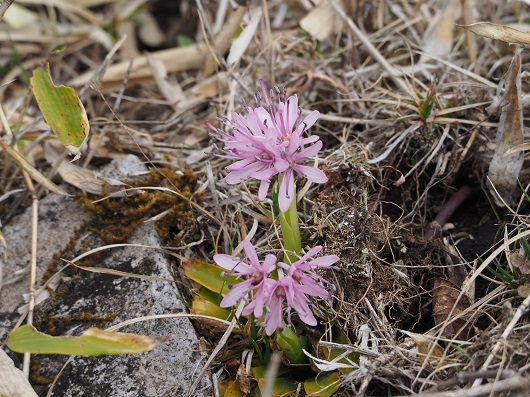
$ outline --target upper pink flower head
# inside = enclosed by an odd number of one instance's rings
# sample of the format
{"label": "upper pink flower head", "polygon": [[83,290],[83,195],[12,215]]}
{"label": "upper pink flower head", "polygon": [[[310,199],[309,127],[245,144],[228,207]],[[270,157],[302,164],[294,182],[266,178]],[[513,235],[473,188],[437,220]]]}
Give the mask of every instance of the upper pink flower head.
{"label": "upper pink flower head", "polygon": [[222,120],[228,131],[215,128],[211,123],[207,122],[207,126],[216,134],[217,139],[225,143],[220,156],[236,161],[226,168],[229,173],[225,178],[226,183],[235,184],[249,178],[254,178],[260,181],[260,186],[258,196],[262,202],[265,198],[273,177],[278,174],[282,175],[279,191],[279,204],[281,212],[286,212],[294,199],[294,172],[316,183],[327,183],[327,177],[322,171],[314,167],[302,165],[305,160],[315,156],[322,149],[322,143],[318,136],[303,137],[305,133],[312,127],[319,117],[319,111],[312,111],[302,120],[297,95],[287,96],[285,90],[282,94],[276,87],[277,102],[274,101],[274,94],[272,90],[268,96],[264,81],[260,80],[264,98],[256,97],[257,106],[253,108],[246,106],[247,113],[246,117],[234,112],[232,122],[226,119]]}

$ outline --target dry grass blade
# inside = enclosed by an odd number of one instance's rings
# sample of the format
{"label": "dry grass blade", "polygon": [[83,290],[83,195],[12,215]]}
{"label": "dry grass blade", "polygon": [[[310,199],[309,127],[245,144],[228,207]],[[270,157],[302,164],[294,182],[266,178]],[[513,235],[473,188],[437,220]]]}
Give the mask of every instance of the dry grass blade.
{"label": "dry grass blade", "polygon": [[159,277],[144,275],[137,274],[126,272],[119,271],[112,269],[97,267],[87,267],[78,265],[65,259],[61,259],[64,261],[82,270],[95,273],[113,275],[121,277],[126,277],[142,279],[154,281],[161,281],[173,283],[178,282],[175,280]]}
{"label": "dry grass blade", "polygon": [[[513,317],[509,323],[506,327],[499,339],[495,344],[492,350],[486,360],[482,366],[481,370],[487,370],[499,352],[506,344],[508,336],[513,332],[515,325],[519,322],[521,318],[530,306],[530,294],[525,299],[519,306]],[[479,386],[483,379],[477,379],[473,384],[474,387]],[[527,381],[530,381],[530,379],[527,378]]]}
{"label": "dry grass blade", "polygon": [[14,2],[16,0],[2,0],[2,2],[0,5],[0,20],[3,19],[6,12],[9,8]]}
{"label": "dry grass blade", "polygon": [[341,6],[334,0],[330,0],[333,7],[342,19],[344,20],[355,35],[364,45],[370,54],[389,75],[390,77],[399,88],[417,103],[420,103],[418,96],[414,89],[405,81],[398,77],[401,74],[398,69],[391,65],[389,63],[371,42],[367,36],[360,30],[352,19],[346,15]]}

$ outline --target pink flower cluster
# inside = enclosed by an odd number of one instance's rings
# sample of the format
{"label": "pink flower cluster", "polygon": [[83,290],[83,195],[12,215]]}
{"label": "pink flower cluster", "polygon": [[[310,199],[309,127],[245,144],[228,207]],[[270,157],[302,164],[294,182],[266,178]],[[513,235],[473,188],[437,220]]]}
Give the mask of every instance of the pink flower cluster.
{"label": "pink flower cluster", "polygon": [[[244,299],[248,303],[241,314],[246,315],[253,313],[256,319],[261,318],[266,311],[264,322],[266,334],[270,336],[278,329],[283,331],[283,317],[284,303],[286,303],[287,317],[287,322],[291,324],[291,308],[297,313],[300,319],[308,325],[315,326],[317,323],[312,310],[313,305],[309,297],[319,297],[323,299],[329,299],[331,295],[322,285],[332,285],[316,273],[315,268],[329,268],[340,259],[335,255],[324,256],[310,260],[308,259],[319,253],[323,247],[318,246],[311,249],[297,261],[289,265],[282,262],[277,262],[277,257],[271,254],[266,255],[265,260],[261,263],[254,247],[249,241],[245,240],[243,246],[246,255],[246,259],[220,254],[214,255],[214,261],[223,268],[230,272],[226,275],[244,278],[242,282],[230,286],[230,292],[225,296],[220,305],[222,307],[229,307]],[[275,269],[278,276],[278,280],[271,278],[271,274]]]}
{"label": "pink flower cluster", "polygon": [[205,123],[215,133],[215,137],[224,144],[218,155],[236,161],[225,169],[230,173],[223,179],[230,184],[236,184],[249,178],[254,178],[260,181],[260,186],[258,196],[262,202],[265,198],[273,177],[281,174],[278,200],[280,209],[284,214],[291,204],[295,194],[294,177],[295,172],[315,183],[327,183],[327,177],[322,171],[314,167],[302,165],[305,160],[314,156],[319,152],[323,145],[318,136],[302,137],[312,127],[319,117],[319,111],[312,111],[301,121],[301,111],[298,106],[298,95],[287,96],[284,89],[283,96],[277,88],[278,101],[274,103],[274,96],[272,90],[269,99],[263,80],[260,80],[265,104],[259,96],[256,97],[257,106],[253,108],[246,106],[247,116],[234,112],[232,121],[225,119],[221,120],[227,131],[216,128],[210,123]]}

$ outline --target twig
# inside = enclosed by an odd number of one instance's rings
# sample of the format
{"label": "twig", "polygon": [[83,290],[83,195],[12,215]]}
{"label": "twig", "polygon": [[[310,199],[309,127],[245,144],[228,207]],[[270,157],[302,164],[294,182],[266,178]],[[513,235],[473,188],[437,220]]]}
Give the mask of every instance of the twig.
{"label": "twig", "polygon": [[465,372],[457,372],[454,377],[440,383],[434,387],[430,389],[425,391],[425,393],[429,393],[441,391],[445,390],[451,387],[456,386],[460,384],[464,384],[472,380],[481,379],[491,378],[495,378],[499,375],[499,380],[507,379],[514,376],[518,376],[516,372],[512,370],[504,370],[499,374],[499,370],[486,370],[488,371]]}
{"label": "twig", "polygon": [[[530,377],[515,376],[507,379],[468,389],[463,389],[452,391],[448,391],[431,393],[427,392],[413,395],[415,397],[477,397],[495,395],[500,392],[514,391],[527,390],[530,386]],[[413,397],[411,396],[397,396],[400,397]]]}
{"label": "twig", "polygon": [[[513,330],[516,324],[527,310],[530,304],[530,294],[520,305],[514,315],[512,319],[502,334],[500,338],[493,347],[492,350],[482,366],[481,370],[486,371],[493,360],[497,353],[506,342],[507,338]],[[478,379],[473,383],[473,387],[476,387],[480,385],[483,379]],[[530,379],[526,379],[527,383]]]}
{"label": "twig", "polygon": [[5,14],[9,7],[13,4],[15,0],[3,0],[1,4],[0,5],[0,20],[2,20]]}
{"label": "twig", "polygon": [[443,226],[449,219],[457,208],[471,195],[472,191],[468,185],[464,185],[444,203],[440,211],[434,220],[429,226],[424,235],[424,240],[430,240],[434,238],[439,236],[440,231]]}
{"label": "twig", "polygon": [[218,47],[211,28],[206,17],[206,14],[202,5],[202,0],[195,0],[201,21],[207,36],[215,55],[216,60],[240,86],[244,90],[250,95],[252,95],[253,91],[237,76],[230,70],[227,64]]}
{"label": "twig", "polygon": [[94,73],[87,83],[81,88],[78,94],[80,97],[83,96],[88,89],[92,84],[98,84],[110,65],[112,58],[117,51],[121,46],[127,37],[123,34],[118,41],[114,45],[105,57],[103,62]]}

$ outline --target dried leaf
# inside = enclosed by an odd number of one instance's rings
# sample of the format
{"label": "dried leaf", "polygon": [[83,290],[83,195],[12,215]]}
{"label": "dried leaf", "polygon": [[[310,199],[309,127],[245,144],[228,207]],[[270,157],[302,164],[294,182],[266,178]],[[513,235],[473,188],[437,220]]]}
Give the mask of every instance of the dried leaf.
{"label": "dried leaf", "polygon": [[[449,54],[452,50],[454,33],[454,23],[460,15],[460,0],[452,0],[445,3],[445,6],[440,8],[430,23],[423,38],[423,46],[422,48],[425,53],[438,56],[444,56]],[[433,59],[427,55],[423,55],[420,62]]]}
{"label": "dried leaf", "polygon": [[453,318],[465,311],[470,305],[469,299],[466,295],[462,295],[458,301],[457,300],[460,295],[460,289],[454,284],[447,280],[439,278],[432,279],[433,314],[436,325],[439,325],[449,320],[445,325],[442,335],[447,337],[466,338],[470,335],[470,324],[468,324],[465,317],[460,317],[454,320],[448,319],[449,313]]}
{"label": "dried leaf", "polygon": [[[222,57],[227,52],[233,39],[246,12],[247,8],[245,7],[239,7],[234,10],[215,39],[215,43]],[[205,77],[209,76],[215,72],[217,63],[216,57],[213,52],[209,52],[203,62],[201,70],[201,74]]]}
{"label": "dried leaf", "polygon": [[503,41],[507,43],[530,44],[530,34],[510,27],[486,22],[482,22],[469,25],[458,25],[478,35],[488,38]]}
{"label": "dried leaf", "polygon": [[424,335],[412,332],[400,330],[405,334],[411,338],[417,346],[418,354],[422,359],[428,357],[428,361],[431,366],[435,368],[439,366],[443,365],[442,359],[444,354],[444,349],[434,340]]}
{"label": "dried leaf", "polygon": [[[517,184],[517,179],[522,168],[524,159],[524,155],[522,152],[508,153],[509,150],[519,145],[523,144],[523,121],[521,101],[521,50],[518,50],[515,54],[510,65],[509,69],[498,88],[504,87],[505,91],[499,105],[501,114],[496,137],[496,146],[495,153],[491,161],[489,168],[488,175],[491,182],[500,196],[508,203],[512,202],[511,197]],[[503,205],[502,200],[496,199],[497,195],[493,191],[493,196],[499,206]]]}
{"label": "dried leaf", "polygon": [[27,9],[27,8],[14,3],[9,8],[6,12],[3,19],[8,25],[14,29],[21,29],[26,26],[37,24],[39,20],[39,15],[36,13]]}
{"label": "dried leaf", "polygon": [[300,26],[314,38],[321,41],[322,41],[328,38],[338,29],[337,22],[342,25],[335,10],[329,1],[323,1],[309,12],[300,22]]}
{"label": "dried leaf", "polygon": [[4,351],[0,349],[0,396],[19,397],[35,397],[39,396],[35,393],[28,380],[24,375],[23,372],[16,367],[11,359]]}
{"label": "dried leaf", "polygon": [[[124,183],[114,179],[104,179],[98,176],[91,170],[83,168],[71,163],[63,161],[57,168],[57,172],[63,179],[67,183],[85,192],[97,195],[101,195],[103,186],[105,186],[106,193],[114,197],[123,197],[127,194],[124,191]],[[50,145],[44,145],[44,151],[46,160],[51,164],[53,164],[59,159],[59,155],[55,151]]]}
{"label": "dried leaf", "polygon": [[228,66],[231,66],[238,62],[247,49],[259,25],[261,18],[262,12],[260,8],[256,8],[253,10],[253,14],[248,24],[238,37],[234,39],[230,47],[230,51],[228,56],[227,61]]}

